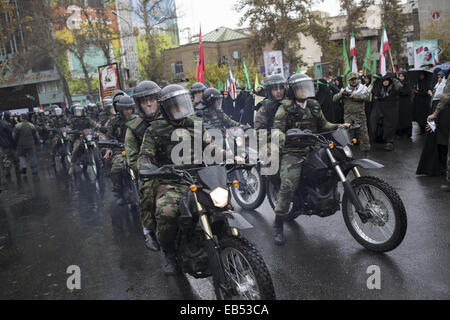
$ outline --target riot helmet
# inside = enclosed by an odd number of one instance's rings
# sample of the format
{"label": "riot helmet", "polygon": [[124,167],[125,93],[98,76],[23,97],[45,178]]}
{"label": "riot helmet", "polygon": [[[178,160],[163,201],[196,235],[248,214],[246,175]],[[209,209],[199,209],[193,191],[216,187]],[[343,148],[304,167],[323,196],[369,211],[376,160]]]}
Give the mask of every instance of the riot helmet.
{"label": "riot helmet", "polygon": [[83,108],[80,104],[79,106],[76,106],[73,110],[75,118],[76,117],[81,117],[85,115],[85,111],[84,106]]}
{"label": "riot helmet", "polygon": [[220,91],[214,88],[209,88],[204,91],[203,96],[203,101],[205,105],[209,108],[211,108],[220,109],[222,106],[223,96]]}
{"label": "riot helmet", "polygon": [[290,97],[293,99],[305,100],[309,98],[314,98],[315,96],[314,82],[311,78],[304,74],[293,74],[288,81],[289,85]]}
{"label": "riot helmet", "polygon": [[56,116],[62,116],[62,109],[58,107],[56,107],[55,109],[54,107],[54,112]]}
{"label": "riot helmet", "polygon": [[141,81],[136,87],[132,96],[134,100],[138,107],[138,112],[144,116],[145,118],[154,119],[158,113],[158,100],[161,89],[155,82],[151,81]]}
{"label": "riot helmet", "polygon": [[116,104],[122,96],[126,95],[126,93],[124,91],[120,90],[115,90],[113,93],[112,99],[112,103],[114,108],[115,113],[119,113],[119,111]]}
{"label": "riot helmet", "polygon": [[115,111],[113,105],[113,98],[109,96],[103,99],[103,105],[105,109],[106,110],[111,114],[115,114]]}
{"label": "riot helmet", "polygon": [[[135,103],[133,99],[127,95],[120,95],[116,97],[115,108],[119,114],[128,120],[134,112],[135,107]],[[131,113],[124,114],[124,110],[125,111],[129,109],[133,110],[132,111]]]}
{"label": "riot helmet", "polygon": [[284,99],[286,91],[287,84],[286,80],[283,75],[272,75],[268,77],[268,79],[264,81],[264,87],[265,87],[268,98],[278,101],[280,101]]}
{"label": "riot helmet", "polygon": [[194,104],[195,104],[199,103],[202,99],[203,95],[203,93],[206,89],[205,85],[199,82],[192,84],[190,91]]}
{"label": "riot helmet", "polygon": [[166,120],[177,121],[181,121],[190,116],[194,114],[194,110],[190,96],[189,91],[185,90],[182,86],[174,84],[165,87],[161,90],[160,97],[160,107],[162,115],[164,116]]}

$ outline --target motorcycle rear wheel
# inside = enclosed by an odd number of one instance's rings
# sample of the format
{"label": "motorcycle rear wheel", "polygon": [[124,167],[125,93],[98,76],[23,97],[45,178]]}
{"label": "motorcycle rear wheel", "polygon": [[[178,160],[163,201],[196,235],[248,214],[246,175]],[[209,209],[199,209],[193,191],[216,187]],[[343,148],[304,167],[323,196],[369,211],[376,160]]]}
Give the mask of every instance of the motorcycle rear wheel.
{"label": "motorcycle rear wheel", "polygon": [[[240,207],[247,210],[254,210],[258,208],[263,202],[265,198],[266,194],[265,185],[265,180],[254,166],[250,171],[242,170],[242,179],[245,179],[245,181],[240,181],[240,186],[231,188],[231,191],[235,200]],[[240,190],[240,188],[244,188],[244,183],[246,187],[246,190]]]}

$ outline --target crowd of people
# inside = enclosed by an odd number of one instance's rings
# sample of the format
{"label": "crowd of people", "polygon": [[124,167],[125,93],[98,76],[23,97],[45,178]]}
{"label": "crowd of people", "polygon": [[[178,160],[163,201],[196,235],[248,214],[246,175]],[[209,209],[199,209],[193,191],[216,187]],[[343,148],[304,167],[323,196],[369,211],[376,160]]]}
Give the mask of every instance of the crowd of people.
{"label": "crowd of people", "polygon": [[[36,146],[48,139],[54,154],[57,143],[56,132],[50,130],[69,126],[72,130],[95,129],[103,134],[105,138],[123,143],[125,152],[105,148],[102,153],[103,160],[110,163],[110,176],[117,205],[123,205],[121,170],[125,156],[130,168],[137,173],[140,169],[155,170],[162,166],[173,163],[172,152],[178,142],[170,140],[171,134],[177,129],[184,128],[194,137],[194,121],[199,118],[207,125],[220,129],[248,125],[257,129],[280,129],[280,173],[281,185],[275,209],[274,242],[278,245],[284,245],[283,222],[301,175],[302,165],[311,149],[292,146],[286,143],[284,133],[293,128],[308,129],[314,133],[357,125],[353,132],[363,154],[368,155],[374,143],[382,142],[386,151],[393,151],[396,136],[412,136],[412,121],[418,122],[422,134],[428,131],[434,141],[441,162],[447,155],[449,133],[448,110],[450,95],[445,73],[439,71],[433,91],[426,79],[425,72],[419,72],[416,82],[410,83],[407,72],[400,72],[398,78],[394,73],[370,75],[348,74],[348,85],[344,86],[343,78],[313,80],[304,74],[294,74],[287,80],[281,75],[271,75],[254,92],[239,88],[237,97],[234,101],[228,93],[196,83],[188,90],[174,83],[161,89],[154,81],[142,81],[136,87],[131,97],[122,91],[118,90],[98,104],[89,104],[86,108],[77,103],[65,110],[58,107],[52,108],[51,113],[22,114],[17,123],[6,111],[0,123],[0,141],[3,170],[7,179],[11,168],[15,167],[17,176],[26,174],[26,158],[30,159],[32,173],[37,175]],[[149,249],[155,251],[162,250],[166,258],[164,268],[165,274],[173,274],[177,270],[173,245],[180,200],[188,187],[169,177],[155,180],[139,179],[139,204],[145,242]],[[72,162],[68,172],[73,175],[78,158],[80,139],[73,137]],[[433,141],[427,137],[427,145],[431,145]],[[432,121],[437,121],[437,128],[433,127]]]}

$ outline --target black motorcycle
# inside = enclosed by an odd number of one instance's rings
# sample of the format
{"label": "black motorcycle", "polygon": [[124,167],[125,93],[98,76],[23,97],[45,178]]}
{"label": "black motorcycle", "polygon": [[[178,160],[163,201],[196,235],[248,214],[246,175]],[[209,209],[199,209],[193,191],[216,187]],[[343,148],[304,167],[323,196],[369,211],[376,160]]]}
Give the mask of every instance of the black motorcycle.
{"label": "black motorcycle", "polygon": [[78,151],[82,154],[79,158],[78,164],[81,168],[81,170],[87,177],[91,181],[97,181],[101,179],[102,171],[102,163],[100,154],[97,143],[100,137],[91,129],[85,129],[81,131],[79,130],[73,130],[66,132],[69,134],[79,135],[78,139],[80,139],[81,147]]}
{"label": "black motorcycle", "polygon": [[[371,251],[386,252],[395,249],[402,241],[406,233],[407,225],[407,216],[403,202],[395,190],[389,185],[377,177],[367,176],[361,176],[358,167],[366,169],[378,169],[384,166],[369,159],[355,159],[351,149],[352,144],[357,142],[351,140],[347,131],[341,127],[337,131],[321,134],[313,134],[309,131],[303,131],[299,129],[291,129],[286,134],[286,142],[297,146],[314,148],[303,163],[301,179],[286,219],[293,220],[302,215],[314,215],[325,217],[332,215],[341,209],[341,203],[344,220],[348,229],[354,238],[363,246]],[[267,176],[267,193],[270,204],[274,208],[281,181],[278,175]],[[344,191],[342,199],[338,189],[338,182],[343,183]],[[353,172],[355,179],[349,179],[349,172]]]}
{"label": "black motorcycle", "polygon": [[65,169],[71,166],[72,150],[72,146],[70,142],[68,133],[69,129],[65,127],[57,129],[53,128],[47,129],[57,135],[57,140],[56,151],[53,155],[53,163],[56,163],[56,158],[59,157],[62,165]]}
{"label": "black motorcycle", "polygon": [[[260,299],[275,299],[274,287],[267,267],[263,259],[255,247],[247,240],[239,235],[238,229],[248,229],[253,227],[240,215],[233,212],[229,204],[230,194],[228,190],[227,173],[225,166],[219,165],[179,170],[172,166],[163,166],[155,171],[142,164],[139,172],[142,179],[148,179],[162,177],[174,177],[188,185],[190,190],[182,200],[180,204],[180,214],[177,220],[178,224],[178,231],[175,243],[177,258],[183,272],[197,278],[204,278],[212,275],[216,295],[219,300],[236,298],[253,300]],[[232,182],[236,187],[236,181]]]}
{"label": "black motorcycle", "polygon": [[[238,188],[232,188],[231,190],[235,201],[242,209],[253,210],[259,207],[263,202],[266,196],[266,183],[263,176],[261,175],[259,161],[250,166],[234,166],[233,170],[229,170],[229,176],[230,180],[237,180],[240,182]],[[228,129],[225,133],[225,145],[226,149],[232,151],[234,155],[241,156],[245,163],[249,164],[249,159],[257,160],[258,155],[256,150],[249,146],[249,136],[244,134],[242,128],[237,127]],[[250,128],[245,126],[244,130]]]}
{"label": "black motorcycle", "polygon": [[121,178],[122,180],[121,184],[122,186],[122,190],[121,194],[126,204],[130,206],[132,210],[139,210],[139,202],[138,183],[137,178],[133,170],[129,167],[128,162],[126,158],[126,154],[124,150],[124,144],[117,141],[102,140],[104,141],[99,141],[98,145],[101,147],[106,147],[121,151],[122,155],[124,156],[123,163]]}

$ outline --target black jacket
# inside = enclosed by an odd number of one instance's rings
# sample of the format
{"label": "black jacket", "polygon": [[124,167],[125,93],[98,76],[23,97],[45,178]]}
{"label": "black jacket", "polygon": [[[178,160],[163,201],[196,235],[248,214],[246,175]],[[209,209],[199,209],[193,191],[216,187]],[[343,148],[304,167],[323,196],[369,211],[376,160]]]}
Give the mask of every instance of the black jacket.
{"label": "black jacket", "polygon": [[0,120],[0,147],[7,148],[11,148],[15,147],[15,143],[13,138],[12,135],[13,127],[8,121],[4,120]]}

